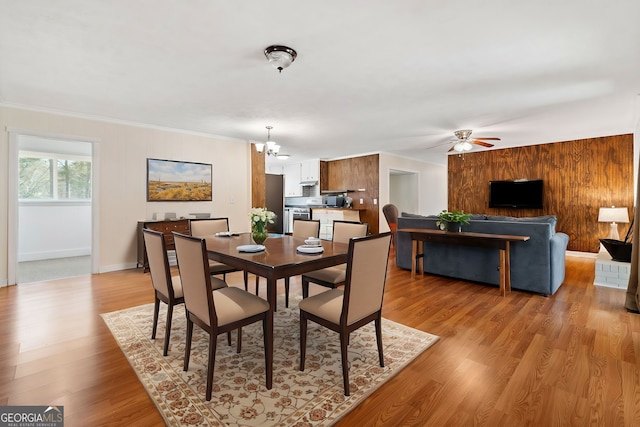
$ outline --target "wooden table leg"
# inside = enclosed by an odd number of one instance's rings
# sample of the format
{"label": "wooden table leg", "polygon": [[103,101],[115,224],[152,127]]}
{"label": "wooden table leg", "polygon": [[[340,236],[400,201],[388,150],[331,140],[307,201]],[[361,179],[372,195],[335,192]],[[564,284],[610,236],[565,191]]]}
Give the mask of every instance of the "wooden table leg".
{"label": "wooden table leg", "polygon": [[504,243],[504,248],[500,248],[499,252],[500,254],[500,292],[503,297],[507,294],[511,292],[510,273],[510,245],[508,241]]}
{"label": "wooden table leg", "polygon": [[417,249],[418,241],[416,240],[412,240],[412,255],[411,259],[412,261],[411,274],[411,278],[415,280],[416,274],[416,266],[417,262],[416,258],[417,254]]}
{"label": "wooden table leg", "polygon": [[273,362],[274,354],[273,339],[274,341],[273,332],[274,312],[276,305],[277,294],[276,293],[276,286],[277,280],[272,278],[267,278],[267,300],[270,306],[269,312],[267,314],[267,324],[266,326],[270,332],[271,340],[264,340],[265,346],[265,353],[267,369],[266,378],[266,389],[272,389],[273,369]]}

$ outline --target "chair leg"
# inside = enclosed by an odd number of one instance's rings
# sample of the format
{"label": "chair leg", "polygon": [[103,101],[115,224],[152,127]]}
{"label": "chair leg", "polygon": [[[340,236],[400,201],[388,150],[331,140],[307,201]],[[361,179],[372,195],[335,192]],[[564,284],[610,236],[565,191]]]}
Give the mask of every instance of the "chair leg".
{"label": "chair leg", "polygon": [[231,331],[228,331],[227,333],[228,345],[230,346],[232,345],[231,336]]}
{"label": "chair leg", "polygon": [[163,356],[167,356],[170,338],[171,326],[172,322],[173,306],[172,302],[168,304],[166,319],[166,325],[164,345],[163,352]]}
{"label": "chair leg", "polygon": [[206,397],[206,401],[210,401],[212,395],[213,377],[215,365],[215,359],[217,343],[217,334],[215,334],[215,329],[210,332],[209,341],[209,350],[208,361],[207,374]]}
{"label": "chair leg", "polygon": [[383,345],[382,345],[381,322],[381,312],[379,312],[377,317],[375,321],[376,336],[379,356],[379,359],[380,367],[384,367]]}
{"label": "chair leg", "polygon": [[289,277],[285,277],[285,307],[289,308],[289,291],[290,279]]}
{"label": "chair leg", "polygon": [[237,351],[238,355],[241,351],[242,335],[242,327],[239,327],[237,331]]}
{"label": "chair leg", "polygon": [[151,338],[154,339],[156,338],[157,326],[159,311],[160,300],[159,300],[156,295],[154,305],[153,325],[152,330],[152,334]]}
{"label": "chair leg", "polygon": [[301,310],[300,315],[300,361],[299,370],[304,372],[305,367],[306,349],[307,327],[307,320],[305,316]]}
{"label": "chair leg", "polygon": [[349,369],[348,362],[348,354],[347,347],[349,338],[349,334],[345,331],[341,331],[340,334],[341,356],[342,362],[343,379],[344,391],[345,396],[349,396],[350,394],[348,373]]}
{"label": "chair leg", "polygon": [[306,298],[308,298],[309,294],[309,281],[303,277],[302,280],[302,291],[303,299]]}
{"label": "chair leg", "polygon": [[192,340],[193,328],[193,323],[188,317],[188,313],[187,316],[187,326],[186,337],[185,354],[183,370],[187,371],[188,369],[190,354]]}

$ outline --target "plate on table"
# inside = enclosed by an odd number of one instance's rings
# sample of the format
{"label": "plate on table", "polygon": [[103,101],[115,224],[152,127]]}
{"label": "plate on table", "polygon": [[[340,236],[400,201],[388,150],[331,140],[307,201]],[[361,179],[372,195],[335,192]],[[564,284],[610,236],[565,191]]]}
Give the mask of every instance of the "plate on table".
{"label": "plate on table", "polygon": [[265,246],[263,245],[241,245],[236,247],[239,252],[259,252],[265,250]]}
{"label": "plate on table", "polygon": [[215,236],[220,237],[226,237],[235,236],[239,235],[239,232],[225,231],[227,232],[221,232],[215,233]]}
{"label": "plate on table", "polygon": [[301,253],[312,254],[322,253],[323,251],[324,250],[322,246],[314,245],[301,245],[297,247],[297,251]]}

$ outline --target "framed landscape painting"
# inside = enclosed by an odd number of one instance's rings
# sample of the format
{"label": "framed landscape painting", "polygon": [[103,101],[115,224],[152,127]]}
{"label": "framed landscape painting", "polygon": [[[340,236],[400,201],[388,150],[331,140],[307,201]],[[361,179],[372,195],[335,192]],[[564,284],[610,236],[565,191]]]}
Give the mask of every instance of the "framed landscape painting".
{"label": "framed landscape painting", "polygon": [[147,158],[147,201],[212,201],[212,164],[155,159]]}

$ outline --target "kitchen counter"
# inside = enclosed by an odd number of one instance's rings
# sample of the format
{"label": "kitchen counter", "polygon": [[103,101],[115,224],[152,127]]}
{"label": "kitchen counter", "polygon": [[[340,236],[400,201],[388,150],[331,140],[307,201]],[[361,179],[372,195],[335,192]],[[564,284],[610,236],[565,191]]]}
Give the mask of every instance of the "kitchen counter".
{"label": "kitchen counter", "polygon": [[364,211],[366,209],[344,208],[321,207],[323,208],[311,208],[311,219],[320,220],[320,238],[322,239],[331,240],[333,235],[333,221],[337,220],[340,221],[360,221],[360,211]]}

